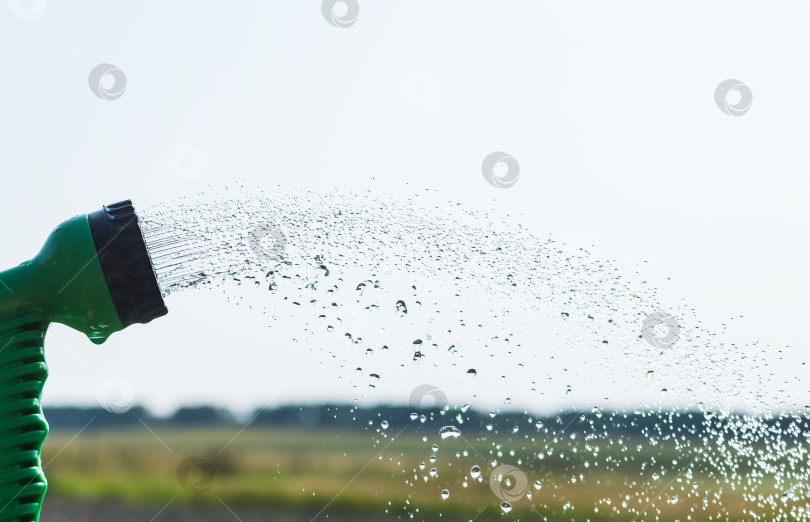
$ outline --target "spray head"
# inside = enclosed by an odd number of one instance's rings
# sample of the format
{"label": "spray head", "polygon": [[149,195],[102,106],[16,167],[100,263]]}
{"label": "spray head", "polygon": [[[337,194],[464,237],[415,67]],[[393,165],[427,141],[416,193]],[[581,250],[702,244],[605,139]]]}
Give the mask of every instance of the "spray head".
{"label": "spray head", "polygon": [[147,323],[153,319],[167,314],[168,310],[164,304],[153,267],[138,223],[138,219],[130,200],[106,206],[100,210],[87,215],[88,221],[101,268],[111,297],[120,322],[123,328],[135,323]]}
{"label": "spray head", "polygon": [[34,258],[0,274],[0,328],[17,326],[24,328],[29,321],[63,323],[86,334],[94,343],[101,344],[113,333],[136,323],[146,323],[167,313],[132,203],[128,200],[106,206],[96,212],[71,218],[56,227],[41,250]]}

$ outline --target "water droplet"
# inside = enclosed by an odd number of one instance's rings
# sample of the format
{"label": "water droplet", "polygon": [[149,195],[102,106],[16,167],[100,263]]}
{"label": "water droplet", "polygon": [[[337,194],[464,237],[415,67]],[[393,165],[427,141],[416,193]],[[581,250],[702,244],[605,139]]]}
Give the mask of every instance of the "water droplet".
{"label": "water droplet", "polygon": [[445,489],[444,488],[441,492],[441,496],[443,500],[446,500],[449,496],[450,495],[449,490]]}
{"label": "water droplet", "polygon": [[380,379],[380,375],[375,373],[372,373],[368,375],[372,380],[377,381],[381,380]]}
{"label": "water droplet", "polygon": [[419,468],[422,470],[424,470],[426,466],[425,462],[420,462],[419,464]]}
{"label": "water droplet", "polygon": [[412,420],[416,420],[418,417],[418,413],[414,412],[413,411],[410,415],[410,419]]}
{"label": "water droplet", "polygon": [[362,282],[357,285],[356,290],[358,293],[358,295],[362,295],[365,290],[366,286],[365,283]]}
{"label": "water droplet", "polygon": [[408,314],[407,313],[407,308],[405,302],[402,300],[398,300],[396,303],[396,312],[399,317],[403,317]]}
{"label": "water droplet", "polygon": [[470,369],[468,369],[466,373],[469,375],[467,376],[475,377],[477,374],[477,370],[472,368]]}
{"label": "water droplet", "polygon": [[435,443],[432,447],[432,451],[435,452],[437,452],[439,448],[440,447],[436,444]]}
{"label": "water droplet", "polygon": [[429,475],[432,477],[436,477],[437,475],[437,469],[435,468],[431,468],[429,471]]}
{"label": "water droplet", "polygon": [[456,438],[461,435],[460,429],[455,426],[443,426],[439,431],[440,435],[442,439],[446,439],[450,437]]}
{"label": "water droplet", "polygon": [[389,426],[389,424],[387,420],[383,420],[381,423],[381,426],[383,430],[387,429]]}
{"label": "water droplet", "polygon": [[512,510],[512,506],[509,502],[505,501],[503,502],[502,502],[500,506],[502,510],[504,513],[508,513]]}
{"label": "water droplet", "polygon": [[473,465],[470,470],[470,475],[473,479],[477,479],[481,474],[481,470],[480,466],[476,465]]}
{"label": "water droplet", "polygon": [[470,403],[467,403],[461,407],[461,411],[464,412],[466,412],[470,407]]}
{"label": "water droplet", "polygon": [[542,484],[538,479],[534,484],[535,489],[537,490],[541,489],[542,485]]}

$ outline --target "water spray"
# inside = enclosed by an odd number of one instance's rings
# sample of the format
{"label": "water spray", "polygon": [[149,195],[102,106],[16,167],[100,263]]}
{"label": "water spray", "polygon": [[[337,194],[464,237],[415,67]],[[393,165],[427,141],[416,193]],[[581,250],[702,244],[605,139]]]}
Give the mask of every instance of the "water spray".
{"label": "water spray", "polygon": [[47,485],[41,465],[40,451],[49,428],[41,410],[41,394],[48,372],[44,357],[43,344],[48,326],[52,323],[62,323],[87,335],[92,342],[100,345],[113,333],[137,323],[146,323],[168,313],[133,206],[129,200],[103,207],[98,211],[72,218],[57,226],[35,258],[0,273],[0,522],[37,522]]}

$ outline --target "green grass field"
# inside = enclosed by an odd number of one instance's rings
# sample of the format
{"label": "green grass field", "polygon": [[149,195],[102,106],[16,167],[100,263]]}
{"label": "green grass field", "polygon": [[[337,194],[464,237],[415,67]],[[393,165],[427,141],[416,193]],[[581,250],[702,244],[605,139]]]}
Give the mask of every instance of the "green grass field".
{"label": "green grass field", "polygon": [[[347,513],[386,514],[417,520],[589,520],[671,520],[752,519],[751,510],[766,520],[794,519],[789,510],[803,508],[806,504],[763,501],[751,495],[752,488],[740,487],[750,469],[740,468],[731,483],[716,473],[717,466],[684,466],[689,459],[713,459],[709,453],[693,454],[670,443],[652,444],[645,438],[617,442],[606,439],[589,440],[480,434],[442,440],[406,430],[392,440],[397,433],[389,429],[385,438],[360,426],[355,430],[249,428],[240,433],[236,429],[166,430],[131,429],[116,431],[50,434],[43,449],[43,462],[49,482],[49,497],[63,500],[111,500],[134,504],[234,506],[280,508],[337,517]],[[527,476],[530,494],[513,502],[513,511],[504,514],[489,482],[494,460],[518,467]],[[781,489],[767,476],[758,477],[754,488],[765,498],[780,498]],[[215,476],[205,475],[206,464],[178,474],[179,465],[191,456],[210,464]],[[470,479],[469,469],[478,464],[483,471],[478,481]],[[435,463],[430,463],[433,443],[439,444]],[[449,498],[442,499],[441,490],[450,490]],[[434,466],[438,473],[434,478],[428,471]]]}

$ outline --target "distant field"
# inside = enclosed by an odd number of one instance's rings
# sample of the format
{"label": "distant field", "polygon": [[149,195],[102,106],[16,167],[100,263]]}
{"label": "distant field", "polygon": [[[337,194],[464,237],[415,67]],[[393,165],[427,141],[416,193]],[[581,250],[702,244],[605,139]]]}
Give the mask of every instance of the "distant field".
{"label": "distant field", "polygon": [[[311,520],[412,520],[539,520],[707,520],[721,512],[723,519],[750,519],[749,508],[768,520],[780,518],[789,506],[748,499],[739,486],[733,489],[715,474],[681,474],[685,460],[699,458],[677,450],[673,443],[652,444],[646,439],[614,441],[496,435],[485,432],[441,440],[435,432],[415,433],[408,428],[391,442],[396,433],[389,430],[385,439],[372,428],[352,430],[249,428],[243,431],[224,429],[150,431],[146,428],[115,431],[50,434],[42,453],[49,485],[44,521],[74,509],[86,513],[68,519],[92,521],[93,508],[103,512],[117,522],[132,520],[174,520],[267,520]],[[488,481],[494,462],[516,465],[527,476],[530,495],[513,502],[513,510],[505,515]],[[761,493],[779,495],[779,490],[765,477],[759,477]],[[483,470],[478,482],[470,478],[469,469],[476,464]],[[439,444],[435,463],[430,462],[433,444]],[[450,498],[442,499],[441,490],[448,489]],[[433,466],[437,471],[435,478],[428,473]],[[111,516],[119,508],[123,514]]]}

